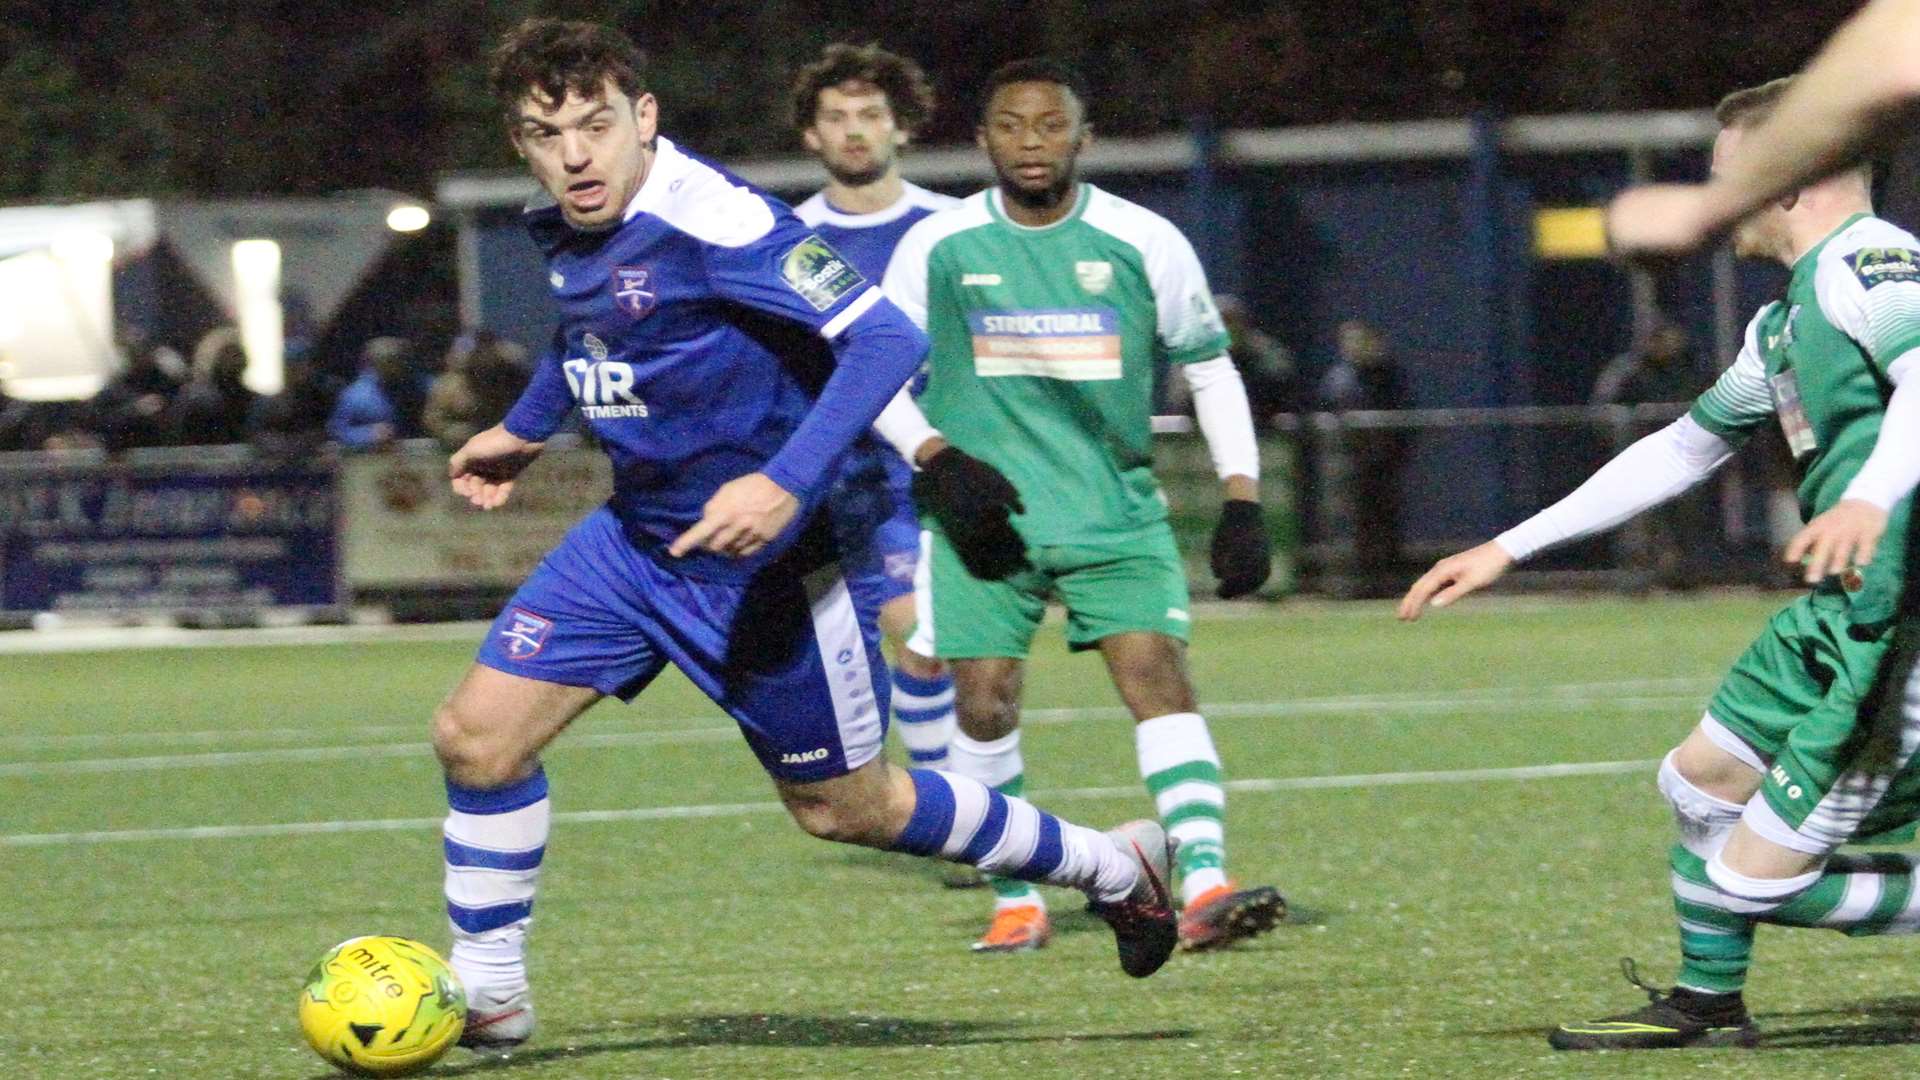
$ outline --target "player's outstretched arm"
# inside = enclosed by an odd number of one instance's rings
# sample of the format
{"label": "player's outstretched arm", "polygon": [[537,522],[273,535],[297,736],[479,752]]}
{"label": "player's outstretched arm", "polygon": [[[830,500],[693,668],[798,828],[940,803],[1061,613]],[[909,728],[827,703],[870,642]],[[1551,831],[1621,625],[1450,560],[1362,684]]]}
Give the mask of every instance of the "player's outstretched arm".
{"label": "player's outstretched arm", "polygon": [[1879,132],[1893,114],[1920,96],[1920,0],[1875,0],[1844,24],[1796,81],[1772,115],[1745,138],[1727,169],[1703,185],[1650,185],[1628,189],[1609,206],[1606,226],[1614,250],[1627,255],[1678,254],[1693,250],[1756,209],[1843,163]]}
{"label": "player's outstretched arm", "polygon": [[1400,603],[1397,614],[1401,621],[1416,621],[1427,607],[1444,607],[1498,580],[1514,564],[1514,558],[1496,541],[1489,541],[1468,550],[1442,559],[1412,585]]}
{"label": "player's outstretched arm", "polygon": [[793,520],[799,509],[799,499],[764,474],[756,472],[735,479],[721,486],[703,507],[702,518],[677,538],[669,548],[669,555],[680,557],[698,549],[736,557],[750,557],[772,542]]}
{"label": "player's outstretched arm", "polygon": [[1817,584],[1827,576],[1869,564],[1887,527],[1890,509],[1920,485],[1920,381],[1912,377],[1912,370],[1920,361],[1919,355],[1911,360],[1903,357],[1890,366],[1889,377],[1897,380],[1873,450],[1837,503],[1808,522],[1785,546],[1781,556],[1788,565],[1800,565],[1806,584]]}
{"label": "player's outstretched arm", "polygon": [[1800,565],[1805,583],[1815,585],[1830,575],[1840,573],[1851,567],[1865,566],[1871,561],[1888,523],[1888,511],[1865,500],[1848,498],[1842,500],[1810,521],[1789,541],[1782,553],[1782,560],[1790,566]]}
{"label": "player's outstretched arm", "polygon": [[485,430],[472,437],[449,458],[448,472],[452,490],[483,510],[495,509],[507,501],[517,477],[539,454],[545,443],[527,440],[513,434],[502,424]]}

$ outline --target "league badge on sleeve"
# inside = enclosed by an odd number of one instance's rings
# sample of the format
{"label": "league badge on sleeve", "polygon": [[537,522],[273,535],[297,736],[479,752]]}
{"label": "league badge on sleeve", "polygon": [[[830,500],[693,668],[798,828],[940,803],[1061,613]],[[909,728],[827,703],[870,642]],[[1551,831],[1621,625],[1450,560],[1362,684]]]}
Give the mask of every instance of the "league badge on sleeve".
{"label": "league badge on sleeve", "polygon": [[613,272],[614,298],[616,305],[624,312],[635,319],[644,318],[654,310],[658,301],[657,293],[651,288],[651,268],[646,266],[617,266]]}
{"label": "league badge on sleeve", "polygon": [[506,652],[510,659],[523,660],[532,658],[542,650],[554,625],[550,620],[516,607],[511,613],[511,619],[506,627],[499,632],[506,641]]}
{"label": "league badge on sleeve", "polygon": [[782,278],[817,311],[824,312],[864,283],[865,279],[854,266],[817,235],[809,235],[783,256],[781,267]]}
{"label": "league badge on sleeve", "polygon": [[1884,283],[1920,281],[1920,253],[1906,248],[1888,248],[1866,247],[1845,256],[1844,260],[1853,271],[1865,289],[1869,289]]}

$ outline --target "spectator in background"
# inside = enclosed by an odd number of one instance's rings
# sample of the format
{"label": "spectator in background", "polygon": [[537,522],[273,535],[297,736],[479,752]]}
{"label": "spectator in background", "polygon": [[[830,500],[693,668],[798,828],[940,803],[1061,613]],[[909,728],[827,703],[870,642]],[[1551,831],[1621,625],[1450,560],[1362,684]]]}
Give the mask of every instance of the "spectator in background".
{"label": "spectator in background", "polygon": [[91,400],[92,421],[103,445],[111,451],[161,445],[169,441],[168,411],[182,388],[187,365],[174,348],[153,342],[146,328],[136,324],[121,325],[119,347],[127,365]]}
{"label": "spectator in background", "polygon": [[[1229,354],[1245,385],[1251,413],[1257,427],[1263,430],[1269,428],[1275,414],[1298,411],[1295,364],[1291,352],[1277,340],[1254,325],[1248,305],[1237,297],[1223,294],[1216,298],[1216,305],[1230,336]],[[1162,381],[1160,414],[1194,416],[1191,391],[1183,379],[1166,378]]]}
{"label": "spectator in background", "polygon": [[383,447],[396,440],[416,438],[424,434],[422,418],[430,377],[416,370],[412,347],[399,337],[383,336],[366,341],[361,353],[362,365],[359,376],[342,391],[327,423],[327,433],[344,447],[363,450]]}
{"label": "spectator in background", "polygon": [[327,422],[332,409],[336,383],[305,358],[290,358],[282,392],[258,400],[249,418],[249,435],[253,444],[265,453],[278,456],[298,456],[318,448],[327,438]]}
{"label": "spectator in background", "polygon": [[427,433],[447,449],[457,449],[475,434],[501,422],[529,380],[530,370],[526,348],[486,330],[457,338],[448,354],[445,372],[433,381],[424,406],[423,425]]}
{"label": "spectator in background", "polygon": [[1705,374],[1685,330],[1674,324],[1662,321],[1658,323],[1632,348],[1616,357],[1603,368],[1594,385],[1591,398],[1593,405],[1630,405],[1651,403],[1690,402],[1702,391]]}
{"label": "spectator in background", "polygon": [[[1607,363],[1596,380],[1591,399],[1593,406],[1689,403],[1705,388],[1707,376],[1685,330],[1664,320],[1654,324],[1634,346]],[[1703,484],[1649,512],[1622,536],[1630,550],[1629,561],[1650,568],[1657,585],[1685,591],[1700,584],[1706,564],[1719,560],[1710,538],[1717,536],[1711,506],[1713,489]],[[1623,434],[1636,438],[1644,431],[1634,430]]]}
{"label": "spectator in background", "polygon": [[85,401],[27,401],[11,399],[0,393],[0,451],[32,451],[86,449],[98,448],[100,444],[91,429],[91,412]]}
{"label": "spectator in background", "polygon": [[14,452],[28,449],[26,442],[26,426],[27,410],[26,403],[12,399],[0,387],[0,452]]}
{"label": "spectator in background", "polygon": [[1284,345],[1254,324],[1250,307],[1236,295],[1220,295],[1215,302],[1231,339],[1229,355],[1242,377],[1255,423],[1263,430],[1270,428],[1274,415],[1300,411],[1297,371],[1293,355]]}
{"label": "spectator in background", "polygon": [[[1402,477],[1412,449],[1412,440],[1405,430],[1361,426],[1346,431],[1346,447],[1349,457],[1348,485],[1353,507],[1353,538],[1362,595],[1391,595],[1398,592],[1400,551],[1400,514]],[[1382,332],[1362,320],[1341,322],[1337,332],[1338,361],[1325,373],[1319,388],[1320,408],[1334,413],[1397,410],[1411,405],[1404,382]]]}
{"label": "spectator in background", "polygon": [[194,348],[191,379],[174,400],[166,423],[173,442],[183,445],[222,445],[246,442],[249,416],[259,397],[242,382],[248,361],[237,330],[231,327],[220,327],[208,332]]}

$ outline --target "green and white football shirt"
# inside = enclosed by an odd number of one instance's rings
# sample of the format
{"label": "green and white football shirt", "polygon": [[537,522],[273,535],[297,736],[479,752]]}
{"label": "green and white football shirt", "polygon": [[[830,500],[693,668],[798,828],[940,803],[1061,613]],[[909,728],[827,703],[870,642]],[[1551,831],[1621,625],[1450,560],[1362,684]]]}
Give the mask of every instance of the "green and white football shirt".
{"label": "green and white football shirt", "polygon": [[[1786,298],[1762,308],[1747,328],[1744,346],[1735,363],[1692,405],[1691,416],[1702,426],[1736,444],[1771,416],[1777,416],[1800,473],[1798,493],[1803,521],[1833,506],[1874,449],[1892,387],[1886,370],[1920,347],[1920,240],[1886,220],[1858,214],[1795,263]],[[1859,622],[1880,622],[1894,615],[1904,577],[1905,538],[1911,499],[1894,505],[1887,530],[1854,598],[1853,617]]]}
{"label": "green and white football shirt", "polygon": [[1085,183],[1070,215],[1053,225],[1029,229],[1007,219],[995,188],[917,222],[896,247],[883,284],[886,295],[929,333],[932,344],[921,408],[952,444],[998,467],[1021,491],[1026,510],[1015,523],[1030,544],[1083,543],[1139,530],[1165,520],[1166,505],[1151,471],[1150,417],[1156,359],[1183,365],[1224,355],[1229,343],[1196,255],[1185,237],[1166,218]]}

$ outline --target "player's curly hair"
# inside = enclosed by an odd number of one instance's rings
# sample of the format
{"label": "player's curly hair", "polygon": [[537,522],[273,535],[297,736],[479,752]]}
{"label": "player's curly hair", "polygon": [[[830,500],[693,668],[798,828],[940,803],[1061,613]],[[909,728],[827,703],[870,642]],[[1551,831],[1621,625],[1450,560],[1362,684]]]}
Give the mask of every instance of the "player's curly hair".
{"label": "player's curly hair", "polygon": [[510,119],[531,90],[537,98],[557,105],[573,91],[590,100],[599,97],[608,79],[628,98],[638,98],[644,91],[645,56],[624,34],[610,27],[594,23],[537,17],[526,19],[504,35],[492,54],[488,77],[489,90]]}
{"label": "player's curly hair", "polygon": [[873,84],[885,94],[898,127],[912,135],[931,117],[935,107],[935,94],[925,71],[913,60],[881,48],[876,42],[860,46],[844,43],[828,44],[818,60],[800,69],[793,84],[791,100],[792,120],[797,131],[811,128],[817,115],[820,92],[851,81]]}
{"label": "player's curly hair", "polygon": [[998,89],[1011,84],[1029,82],[1051,83],[1067,89],[1080,104],[1084,113],[1088,103],[1086,87],[1083,79],[1072,66],[1061,60],[1044,56],[1014,60],[995,69],[988,77],[980,93],[979,106],[980,115],[983,121],[991,102]]}

